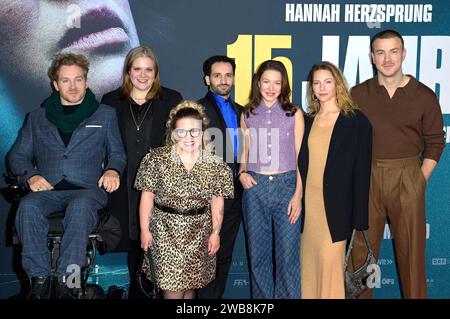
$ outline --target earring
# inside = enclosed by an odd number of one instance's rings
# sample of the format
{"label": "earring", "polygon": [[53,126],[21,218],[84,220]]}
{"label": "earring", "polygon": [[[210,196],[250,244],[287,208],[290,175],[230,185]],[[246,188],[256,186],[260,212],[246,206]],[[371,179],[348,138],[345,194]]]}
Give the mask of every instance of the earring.
{"label": "earring", "polygon": [[312,101],[316,102],[318,100],[316,95],[314,94],[316,93],[312,93],[311,97]]}

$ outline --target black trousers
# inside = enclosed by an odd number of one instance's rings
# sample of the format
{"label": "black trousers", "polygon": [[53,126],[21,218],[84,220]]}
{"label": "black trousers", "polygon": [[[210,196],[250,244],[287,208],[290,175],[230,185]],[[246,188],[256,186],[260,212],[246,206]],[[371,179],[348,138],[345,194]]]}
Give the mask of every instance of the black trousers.
{"label": "black trousers", "polygon": [[204,287],[198,290],[197,295],[199,299],[221,299],[223,295],[226,285],[229,271],[232,260],[232,255],[235,242],[242,218],[242,201],[241,196],[234,199],[225,199],[224,206],[224,214],[220,237],[220,247],[217,253],[216,260],[216,275],[214,280]]}

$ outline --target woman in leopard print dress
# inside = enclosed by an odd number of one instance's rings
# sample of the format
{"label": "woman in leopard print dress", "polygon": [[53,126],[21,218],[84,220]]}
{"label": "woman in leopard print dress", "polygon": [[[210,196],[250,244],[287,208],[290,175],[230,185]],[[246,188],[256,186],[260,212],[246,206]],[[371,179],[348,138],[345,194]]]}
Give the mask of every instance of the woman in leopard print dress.
{"label": "woman in leopard print dress", "polygon": [[[167,146],[150,150],[142,161],[135,182],[135,187],[142,192],[140,207],[141,246],[146,252],[149,248],[154,262],[157,285],[164,293],[165,298],[187,299],[194,297],[194,290],[204,286],[215,278],[215,255],[220,246],[220,232],[223,216],[224,197],[233,197],[233,186],[231,170],[220,158],[212,154],[205,132],[208,122],[201,105],[190,101],[185,101],[172,110],[167,125]],[[150,275],[147,258],[144,262],[144,270]]]}

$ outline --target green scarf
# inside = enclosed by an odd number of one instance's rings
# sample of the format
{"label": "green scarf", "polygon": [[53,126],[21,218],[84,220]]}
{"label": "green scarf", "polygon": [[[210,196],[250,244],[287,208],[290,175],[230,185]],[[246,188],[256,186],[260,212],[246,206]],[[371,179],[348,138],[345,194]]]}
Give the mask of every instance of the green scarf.
{"label": "green scarf", "polygon": [[69,106],[62,106],[60,98],[60,94],[58,91],[54,91],[50,97],[45,100],[42,104],[46,111],[46,116],[49,121],[57,126],[58,129],[65,133],[71,133],[78,127],[81,122],[92,115],[98,108],[100,104],[95,98],[95,96],[89,88],[86,90],[86,94],[81,104],[76,111],[70,114],[65,114],[63,108],[64,107],[71,107]]}

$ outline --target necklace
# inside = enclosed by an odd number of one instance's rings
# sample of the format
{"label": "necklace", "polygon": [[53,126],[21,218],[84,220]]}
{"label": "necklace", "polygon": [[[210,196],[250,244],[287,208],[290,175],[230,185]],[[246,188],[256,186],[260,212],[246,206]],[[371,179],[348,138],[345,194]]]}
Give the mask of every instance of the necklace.
{"label": "necklace", "polygon": [[131,98],[135,100],[146,100],[146,96],[142,97],[144,98],[139,98],[134,96],[130,94]]}
{"label": "necklace", "polygon": [[139,124],[137,122],[133,111],[130,102],[129,107],[132,117],[133,121],[136,127],[136,130],[139,131],[140,131],[140,128],[143,123],[150,108],[152,104],[153,100],[146,106],[146,108],[145,112]]}

